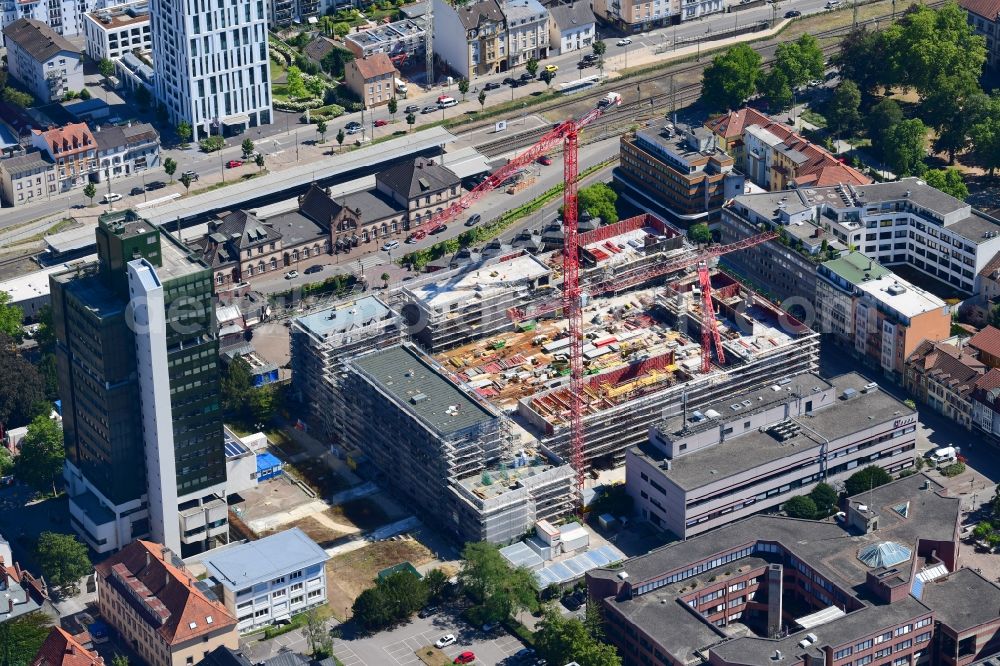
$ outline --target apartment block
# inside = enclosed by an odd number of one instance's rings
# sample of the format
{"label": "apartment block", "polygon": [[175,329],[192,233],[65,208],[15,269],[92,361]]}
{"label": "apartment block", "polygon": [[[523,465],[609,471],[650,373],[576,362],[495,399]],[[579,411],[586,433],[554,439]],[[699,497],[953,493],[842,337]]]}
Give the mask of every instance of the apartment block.
{"label": "apartment block", "polygon": [[212,592],[207,583],[195,579],[174,552],[159,544],[146,541],[134,541],[96,566],[97,600],[101,615],[117,632],[121,640],[126,643],[150,666],[190,666],[202,660],[212,651],[221,646],[236,649],[240,644],[235,619]]}
{"label": "apartment block", "polygon": [[1000,370],[993,368],[975,380],[970,396],[972,427],[976,433],[985,434],[992,443],[1000,442]]}
{"label": "apartment block", "polygon": [[668,123],[660,129],[642,129],[622,136],[620,149],[621,159],[620,166],[615,172],[615,179],[626,191],[628,197],[657,211],[661,210],[669,220],[684,226],[701,222],[714,222],[718,220],[723,203],[744,191],[745,179],[734,167],[734,159],[715,146],[712,136],[705,128],[692,128]]}
{"label": "apartment block", "polygon": [[48,197],[57,192],[55,163],[42,151],[32,151],[0,160],[0,197],[7,206],[18,206]]}
{"label": "apartment block", "polygon": [[508,69],[508,27],[501,0],[481,0],[462,5],[453,5],[445,0],[433,0],[434,31],[433,46],[436,61],[447,70],[455,73],[457,77],[472,80],[478,75],[497,73]]}
{"label": "apartment block", "polygon": [[626,452],[626,486],[645,520],[684,539],[780,505],[794,495],[808,493],[818,482],[840,483],[858,468],[873,464],[893,472],[913,465],[917,413],[855,373],[826,380],[807,372],[754,391],[735,393],[715,402],[690,404],[685,414],[652,425],[648,442]]}
{"label": "apartment block", "polygon": [[266,9],[263,0],[241,0],[221,6],[189,0],[150,0],[156,99],[166,107],[172,126],[184,121],[191,125],[195,142],[209,135],[231,136],[272,122]]}
{"label": "apartment block", "polygon": [[84,31],[87,55],[95,61],[99,61],[103,59],[114,60],[136,50],[148,53],[152,47],[149,7],[148,2],[135,2],[84,14]]}
{"label": "apartment block", "polygon": [[909,393],[922,403],[928,405],[935,411],[969,429],[972,425],[972,404],[970,399],[976,383],[985,374],[986,366],[976,357],[975,350],[954,339],[940,342],[923,341],[906,360],[904,385]]}
{"label": "apartment block", "polygon": [[66,455],[65,477],[69,496],[71,525],[92,549],[105,554],[122,548],[135,539],[150,535],[186,556],[228,541],[225,456],[219,397],[218,344],[213,316],[211,270],[165,231],[127,210],[101,215],[97,230],[98,261],[49,276]]}
{"label": "apartment block", "polygon": [[542,60],[549,56],[549,32],[550,18],[548,10],[537,0],[506,0],[503,9],[508,26],[507,35],[509,43],[508,54],[508,68],[513,69],[518,66],[526,64],[529,60]]}
{"label": "apartment block", "polygon": [[394,80],[398,77],[399,73],[388,56],[384,53],[376,53],[369,56],[353,60],[345,65],[345,83],[350,90],[361,99],[366,108],[373,108],[388,104],[389,100],[396,96]]}
{"label": "apartment block", "polygon": [[[314,24],[324,9],[320,0],[267,0],[268,14],[268,24],[280,28],[287,28],[295,24]],[[330,3],[331,7],[334,3]]]}
{"label": "apartment block", "polygon": [[345,437],[347,413],[343,385],[346,359],[367,351],[389,347],[399,343],[404,327],[401,317],[376,296],[365,296],[293,319],[290,330],[291,364],[294,389],[300,400],[308,406],[310,425],[321,440],[343,445]]}
{"label": "apartment block", "polygon": [[9,75],[29,90],[34,97],[43,102],[60,101],[67,92],[78,92],[84,88],[83,63],[78,49],[46,23],[34,19],[20,18],[3,27],[4,42],[7,50],[7,64]]}
{"label": "apartment block", "polygon": [[596,24],[593,10],[588,2],[584,0],[577,0],[566,4],[556,4],[549,7],[550,54],[557,55],[577,50],[584,50],[589,52],[596,37]]}
{"label": "apartment block", "polygon": [[237,618],[237,628],[242,633],[288,619],[293,615],[327,602],[325,563],[330,556],[296,526],[274,534],[211,554],[202,560],[207,570],[209,583],[221,589],[221,599],[229,614]]}
{"label": "apartment block", "polygon": [[96,182],[104,182],[108,179],[122,178],[160,166],[160,149],[159,134],[150,123],[129,123],[124,126],[99,126],[94,135],[97,145],[97,153],[98,167],[94,174]]}
{"label": "apartment block", "polygon": [[847,499],[843,518],[837,522],[797,520],[776,516],[754,516],[631,559],[614,568],[595,569],[587,573],[588,596],[603,609],[606,633],[627,666],[657,662],[677,666],[705,662],[718,666],[831,666],[850,663],[940,664],[958,666],[995,654],[998,647],[1000,588],[970,568],[958,564],[960,498],[948,496],[941,485],[919,473]]}
{"label": "apartment block", "polygon": [[344,37],[344,42],[348,49],[359,59],[378,53],[383,53],[390,57],[395,65],[400,60],[418,62],[424,58],[428,44],[428,36],[424,25],[417,21],[406,19],[351,33]]}
{"label": "apartment block", "polygon": [[1000,70],[1000,3],[995,0],[960,0],[959,5],[967,11],[968,21],[978,35],[984,37],[987,51],[986,66],[995,71]]}
{"label": "apartment block", "polygon": [[592,6],[594,14],[603,22],[607,23],[624,32],[635,33],[645,32],[655,28],[669,25],[680,20],[693,18],[705,14],[723,10],[724,0],[690,0],[690,11],[679,15],[680,8],[674,0],[595,0]]}
{"label": "apartment block", "polygon": [[83,34],[85,29],[84,24],[85,13],[109,8],[122,4],[128,0],[0,0],[0,28],[3,28],[20,19],[27,19],[37,21],[47,25],[60,35],[68,37]]}
{"label": "apartment block", "polygon": [[55,127],[44,130],[32,130],[31,140],[33,147],[43,152],[55,164],[56,192],[64,192],[85,185],[99,168],[97,142],[89,126],[83,123],[73,123],[60,127]]}

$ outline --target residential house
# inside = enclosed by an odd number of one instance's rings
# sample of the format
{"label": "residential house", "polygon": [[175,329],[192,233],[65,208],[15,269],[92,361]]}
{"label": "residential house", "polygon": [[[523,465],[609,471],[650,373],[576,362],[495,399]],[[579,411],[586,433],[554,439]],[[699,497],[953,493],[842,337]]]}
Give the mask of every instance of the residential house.
{"label": "residential house", "polygon": [[620,166],[614,173],[615,181],[623,187],[627,197],[634,200],[643,208],[650,207],[672,221],[686,226],[694,223],[718,221],[723,202],[743,192],[745,183],[743,175],[734,170],[734,159],[715,146],[710,133],[703,128],[677,127],[669,123],[663,127],[642,129],[621,135]]}
{"label": "residential house", "polygon": [[[659,27],[669,25],[682,16],[678,14],[678,5],[670,0],[593,0],[593,11],[599,20],[627,33],[640,33]],[[682,18],[688,19],[716,11],[722,11],[725,0],[691,0],[689,9],[694,9],[696,13],[690,14],[686,11]]]}
{"label": "residential house", "polygon": [[450,169],[434,160],[420,157],[398,163],[376,175],[376,190],[388,196],[399,205],[406,208],[408,226],[416,226],[434,214],[442,211],[462,195],[461,179]]}
{"label": "residential house", "polygon": [[103,618],[116,629],[120,636],[149,666],[189,666],[220,646],[236,649],[239,645],[236,619],[215,596],[208,584],[196,580],[184,567],[184,563],[167,548],[159,544],[138,540],[131,543],[96,566],[98,607]]}
{"label": "residential house", "polygon": [[83,62],[78,49],[48,25],[38,20],[20,18],[2,29],[7,50],[7,61],[10,76],[22,84],[38,99],[45,102],[60,101],[68,91],[76,92],[84,89]]}
{"label": "residential house", "polygon": [[507,70],[509,63],[507,55],[508,43],[506,18],[500,0],[481,0],[462,5],[453,4],[444,0],[433,0],[434,29],[433,46],[435,57],[444,69],[455,73],[457,77],[471,80],[478,75],[499,73]]}
{"label": "residential house", "polygon": [[545,59],[549,53],[549,29],[550,19],[548,11],[538,0],[506,0],[504,7],[508,31],[508,68],[512,69],[529,61]]}
{"label": "residential house", "polygon": [[427,32],[422,22],[407,19],[384,24],[350,33],[344,37],[344,43],[356,58],[365,58],[377,53],[383,53],[389,56],[395,67],[400,68],[407,62],[420,62],[425,58],[428,38]]}
{"label": "residential house", "polygon": [[0,160],[0,199],[9,206],[19,206],[35,200],[49,196],[57,191],[55,163],[42,151],[32,151],[30,152]]}
{"label": "residential house", "polygon": [[372,108],[387,104],[395,95],[394,80],[399,74],[389,57],[384,53],[376,53],[367,57],[353,60],[345,65],[345,82],[350,91],[358,96],[366,108]]}
{"label": "residential house", "polygon": [[84,28],[87,55],[96,62],[106,59],[112,61],[134,51],[149,52],[152,46],[151,35],[149,5],[147,1],[139,1],[84,14]]}
{"label": "residential house", "polygon": [[4,593],[0,599],[0,623],[37,611],[44,613],[57,619],[58,613],[51,604],[47,585],[43,579],[37,578],[14,562],[7,542],[0,537],[0,592]]}
{"label": "residential house", "polygon": [[993,368],[978,378],[975,383],[971,392],[972,426],[978,432],[985,433],[992,443],[1000,443],[1000,369]]}
{"label": "residential house", "polygon": [[991,368],[1000,368],[1000,330],[990,324],[971,337],[967,344],[978,353],[978,358],[987,366]]}
{"label": "residential house", "polygon": [[237,617],[239,631],[246,632],[287,619],[310,608],[327,603],[325,563],[330,556],[297,526],[266,537],[211,554],[202,560],[207,570],[210,584],[221,587],[223,601],[230,614]]}
{"label": "residential house", "polygon": [[91,174],[96,172],[99,166],[97,142],[90,128],[85,123],[71,123],[61,127],[32,131],[32,146],[46,153],[56,166],[56,191],[63,192],[68,191],[87,182]]}
{"label": "residential house", "polygon": [[86,649],[78,639],[60,627],[52,627],[44,642],[29,666],[104,666],[104,660],[95,652]]}
{"label": "residential house", "polygon": [[973,350],[950,341],[936,342],[925,339],[906,360],[904,387],[919,401],[930,406],[933,410],[969,429],[972,424],[972,404],[970,399],[976,383],[985,372],[987,366],[977,358]]}
{"label": "residential house", "polygon": [[1000,71],[1000,0],[959,0],[959,5],[968,13],[968,22],[974,29],[976,33],[984,37],[987,51],[986,66],[995,71]]}
{"label": "residential house", "polygon": [[158,133],[150,123],[129,124],[125,126],[98,126],[94,136],[97,141],[99,166],[95,173],[95,179],[101,183],[107,178],[113,179],[127,176],[159,166],[160,162],[159,152],[160,146]]}
{"label": "residential house", "polygon": [[554,4],[549,7],[549,39],[550,55],[558,55],[576,50],[590,50],[596,35],[596,23],[593,10],[589,2],[585,0],[577,0],[568,4]]}

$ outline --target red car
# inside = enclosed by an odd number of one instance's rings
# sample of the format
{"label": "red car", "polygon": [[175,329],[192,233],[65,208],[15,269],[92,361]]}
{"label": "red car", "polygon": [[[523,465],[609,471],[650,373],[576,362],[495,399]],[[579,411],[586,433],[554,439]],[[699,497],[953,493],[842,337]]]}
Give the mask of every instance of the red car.
{"label": "red car", "polygon": [[379,119],[374,122],[374,126],[377,127],[382,127],[387,125],[390,123],[386,120],[382,119]]}
{"label": "red car", "polygon": [[476,657],[472,651],[465,651],[460,654],[454,659],[453,664],[469,664],[475,661]]}
{"label": "red car", "polygon": [[226,167],[231,169],[239,167],[243,165],[243,162],[239,160],[231,160],[226,163]]}
{"label": "red car", "polygon": [[552,158],[548,155],[542,155],[536,160],[541,164],[547,166],[552,164],[553,162]]}

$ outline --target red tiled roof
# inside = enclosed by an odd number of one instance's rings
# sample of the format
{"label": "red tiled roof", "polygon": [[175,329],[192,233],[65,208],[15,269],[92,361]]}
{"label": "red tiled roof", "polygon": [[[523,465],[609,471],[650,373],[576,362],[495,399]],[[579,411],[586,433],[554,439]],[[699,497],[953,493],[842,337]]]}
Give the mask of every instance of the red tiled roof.
{"label": "red tiled roof", "polygon": [[966,351],[948,343],[937,343],[930,341],[923,341],[909,357],[908,362],[920,368],[926,376],[942,384],[946,384],[959,394],[966,396],[974,389],[977,380],[983,376],[985,365]]}
{"label": "red tiled roof", "polygon": [[88,126],[84,123],[72,123],[59,127],[54,127],[47,130],[32,130],[33,134],[42,136],[52,153],[78,150],[86,148],[96,149],[96,142],[93,134]]}
{"label": "red tiled roof", "polygon": [[103,666],[104,662],[100,656],[87,650],[71,635],[59,627],[53,627],[32,662],[30,666]]}
{"label": "red tiled roof", "polygon": [[996,388],[1000,388],[1000,369],[996,369],[994,368],[982,376],[976,381],[974,386],[977,391],[980,390],[988,391]]}
{"label": "red tiled roof", "polygon": [[1000,20],[1000,0],[959,0],[959,5],[963,8],[988,20],[993,21]]}
{"label": "red tiled roof", "polygon": [[388,74],[396,73],[396,69],[388,56],[384,53],[379,52],[363,58],[354,60],[354,64],[363,78],[367,80]]}
{"label": "red tiled roof", "polygon": [[[162,624],[156,629],[168,644],[177,644],[198,636],[229,627],[235,630],[236,621],[220,602],[209,600],[195,585],[195,580],[187,571],[172,564],[170,551],[159,544],[143,541],[136,541],[95,567],[99,576],[106,581],[113,578],[141,595],[147,611],[164,619]],[[123,594],[126,601],[135,601],[135,595]]]}
{"label": "red tiled roof", "polygon": [[741,136],[744,132],[745,128],[751,125],[759,125],[763,126],[773,122],[768,116],[752,108],[745,107],[736,111],[731,111],[706,121],[705,126],[714,133],[726,139],[731,139]]}
{"label": "red tiled roof", "polygon": [[969,341],[969,345],[976,349],[991,355],[1000,357],[1000,330],[992,326],[987,326],[971,337]]}
{"label": "red tiled roof", "polygon": [[995,279],[1000,276],[997,271],[1000,271],[1000,251],[993,256],[993,257],[978,274],[986,278]]}

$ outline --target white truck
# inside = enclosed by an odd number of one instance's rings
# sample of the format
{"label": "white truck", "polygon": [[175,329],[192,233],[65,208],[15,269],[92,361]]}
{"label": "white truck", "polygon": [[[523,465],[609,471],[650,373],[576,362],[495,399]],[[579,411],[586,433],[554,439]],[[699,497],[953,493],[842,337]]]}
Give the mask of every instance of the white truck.
{"label": "white truck", "polygon": [[598,107],[606,110],[614,106],[619,106],[621,103],[621,94],[614,92],[608,92],[598,103]]}
{"label": "white truck", "polygon": [[394,84],[397,94],[405,96],[408,90],[408,86],[402,79],[396,78],[394,80]]}

